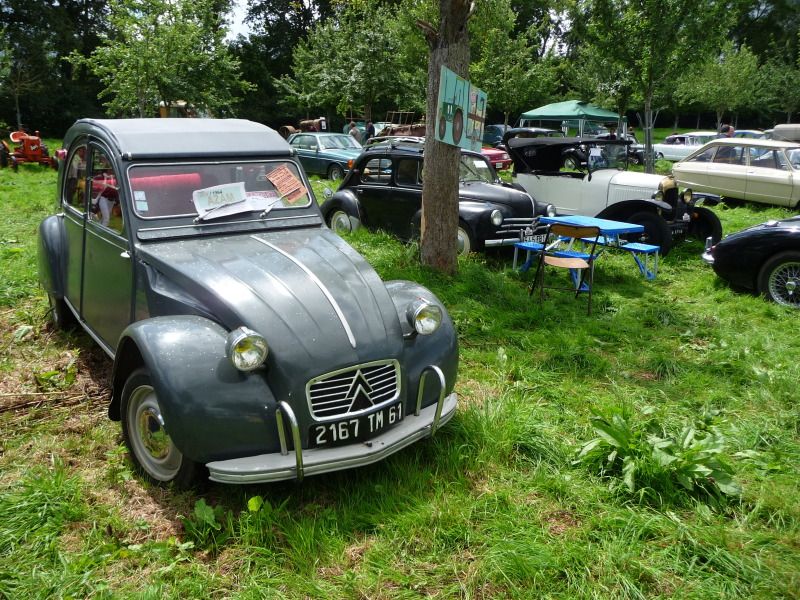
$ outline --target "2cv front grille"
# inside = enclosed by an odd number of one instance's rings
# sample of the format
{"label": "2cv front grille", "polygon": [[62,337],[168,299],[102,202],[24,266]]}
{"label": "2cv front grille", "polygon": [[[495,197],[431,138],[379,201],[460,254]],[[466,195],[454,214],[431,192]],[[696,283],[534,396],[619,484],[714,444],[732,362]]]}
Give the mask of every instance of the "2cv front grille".
{"label": "2cv front grille", "polygon": [[395,360],[384,360],[358,365],[321,375],[309,381],[306,387],[306,394],[311,414],[316,420],[327,420],[361,413],[396,400],[400,393],[400,372],[399,363]]}

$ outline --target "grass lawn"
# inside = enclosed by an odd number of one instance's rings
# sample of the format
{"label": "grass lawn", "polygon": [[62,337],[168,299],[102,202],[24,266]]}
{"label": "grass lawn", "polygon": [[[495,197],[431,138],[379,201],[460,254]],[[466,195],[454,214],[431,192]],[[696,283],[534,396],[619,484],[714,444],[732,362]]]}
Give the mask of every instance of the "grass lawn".
{"label": "grass lawn", "polygon": [[[461,338],[458,415],[432,439],[423,441],[376,465],[293,483],[240,487],[212,486],[198,494],[147,485],[133,473],[117,425],[105,417],[111,363],[83,333],[54,333],[47,324],[47,303],[36,283],[36,227],[54,207],[55,172],[24,165],[18,173],[0,171],[0,598],[703,598],[800,598],[800,427],[797,313],[727,287],[699,260],[700,243],[680,243],[662,263],[656,281],[643,281],[629,256],[609,254],[598,263],[593,317],[586,316],[585,300],[557,294],[541,305],[527,296],[530,275],[513,272],[508,251],[461,259],[458,276],[446,277],[419,267],[416,250],[385,235],[359,231],[347,239],[385,279],[414,279],[431,288],[447,306]],[[726,232],[790,214],[780,208],[716,207]]]}

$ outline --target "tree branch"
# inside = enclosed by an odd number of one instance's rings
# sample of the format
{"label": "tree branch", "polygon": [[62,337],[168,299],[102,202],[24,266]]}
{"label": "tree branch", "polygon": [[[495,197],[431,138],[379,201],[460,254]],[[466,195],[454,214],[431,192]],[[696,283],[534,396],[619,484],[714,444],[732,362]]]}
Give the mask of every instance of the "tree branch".
{"label": "tree branch", "polygon": [[422,31],[424,35],[426,40],[431,48],[435,47],[438,37],[438,31],[430,24],[428,22],[417,19],[415,23]]}

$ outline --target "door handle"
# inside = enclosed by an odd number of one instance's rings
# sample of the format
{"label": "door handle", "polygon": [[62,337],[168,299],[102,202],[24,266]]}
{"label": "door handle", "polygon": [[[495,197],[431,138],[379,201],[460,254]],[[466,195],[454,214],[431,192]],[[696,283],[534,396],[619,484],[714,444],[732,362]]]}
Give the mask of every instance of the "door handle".
{"label": "door handle", "polygon": [[128,251],[124,251],[120,253],[120,257],[125,259],[129,259],[130,257],[130,255]]}

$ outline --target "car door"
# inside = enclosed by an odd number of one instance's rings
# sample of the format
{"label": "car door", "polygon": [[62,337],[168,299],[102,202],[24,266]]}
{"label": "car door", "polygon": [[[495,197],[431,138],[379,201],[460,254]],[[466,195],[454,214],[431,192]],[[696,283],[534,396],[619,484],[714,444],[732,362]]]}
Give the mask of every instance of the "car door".
{"label": "car door", "polygon": [[708,168],[707,177],[709,187],[721,196],[740,199],[744,199],[747,185],[747,155],[746,148],[741,145],[720,144]]}
{"label": "car door", "polygon": [[396,163],[394,171],[395,184],[392,189],[391,196],[391,205],[384,216],[388,228],[388,223],[391,222],[392,231],[399,237],[408,239],[419,232],[413,230],[420,225],[414,222],[414,218],[421,209],[423,165],[423,161],[416,157],[400,157]]}
{"label": "car door", "polygon": [[354,189],[363,213],[361,217],[366,226],[372,229],[385,228],[393,233],[397,233],[389,227],[394,221],[391,200],[392,189],[391,185],[392,177],[392,161],[389,156],[372,157],[362,162],[359,174],[359,183]]}
{"label": "car door", "polygon": [[290,144],[296,151],[302,165],[307,174],[320,174],[319,161],[317,155],[317,141],[315,136],[307,134],[297,134],[291,139]]}
{"label": "car door", "polygon": [[749,164],[747,170],[747,182],[745,200],[783,206],[793,206],[793,174],[786,158],[782,151],[756,147],[750,147],[748,151]]}
{"label": "car door", "polygon": [[81,313],[86,325],[109,351],[115,349],[122,331],[131,322],[133,291],[133,272],[126,213],[124,203],[126,196],[120,185],[121,180],[107,149],[99,145],[89,144],[89,175],[87,182],[89,212],[85,221],[85,239],[81,304]]}
{"label": "car door", "polygon": [[690,188],[696,191],[712,192],[708,179],[708,167],[716,152],[717,146],[711,146],[703,151],[685,160],[680,161],[673,166],[673,172],[679,184],[686,188]]}
{"label": "car door", "polygon": [[81,308],[81,292],[83,265],[85,226],[87,215],[86,209],[88,200],[87,185],[87,163],[88,143],[85,139],[83,143],[77,142],[73,145],[73,150],[71,155],[67,157],[67,164],[64,185],[61,191],[61,201],[64,217],[64,228],[66,240],[66,247],[64,289],[65,300],[73,309],[76,314],[80,314]]}

